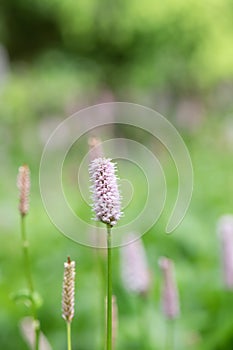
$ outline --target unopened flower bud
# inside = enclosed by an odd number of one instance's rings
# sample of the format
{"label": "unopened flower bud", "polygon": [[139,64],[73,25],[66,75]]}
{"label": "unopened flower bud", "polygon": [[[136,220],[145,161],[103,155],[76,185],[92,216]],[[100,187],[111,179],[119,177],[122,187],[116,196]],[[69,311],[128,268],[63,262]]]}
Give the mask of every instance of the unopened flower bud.
{"label": "unopened flower bud", "polygon": [[68,258],[67,262],[64,263],[64,276],[63,283],[62,304],[62,316],[67,322],[71,322],[74,316],[75,293],[75,262],[70,260],[70,258]]}
{"label": "unopened flower bud", "polygon": [[19,190],[19,211],[22,216],[26,215],[28,213],[29,207],[29,203],[30,183],[30,171],[28,166],[26,165],[20,166],[17,178],[17,186]]}

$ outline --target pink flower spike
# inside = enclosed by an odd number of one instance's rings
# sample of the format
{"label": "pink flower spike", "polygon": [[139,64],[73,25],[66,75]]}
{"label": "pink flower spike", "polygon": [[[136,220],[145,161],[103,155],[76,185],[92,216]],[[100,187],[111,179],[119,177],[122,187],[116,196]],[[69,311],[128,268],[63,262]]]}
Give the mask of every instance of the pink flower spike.
{"label": "pink flower spike", "polygon": [[96,219],[112,226],[116,225],[117,221],[119,220],[122,215],[121,210],[121,199],[120,194],[118,189],[117,178],[115,174],[116,170],[116,165],[110,161],[112,160],[105,158],[98,158],[91,161],[89,169],[90,177],[92,184],[91,188],[93,204],[93,210]]}

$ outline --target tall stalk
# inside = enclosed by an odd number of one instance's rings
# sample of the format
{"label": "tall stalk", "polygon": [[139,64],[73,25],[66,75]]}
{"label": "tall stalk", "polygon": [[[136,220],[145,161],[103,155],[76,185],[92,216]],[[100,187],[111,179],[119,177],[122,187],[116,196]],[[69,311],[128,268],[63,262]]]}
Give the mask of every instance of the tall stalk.
{"label": "tall stalk", "polygon": [[40,328],[40,323],[38,319],[37,312],[37,308],[34,297],[35,295],[34,287],[33,282],[31,271],[31,266],[29,252],[29,243],[27,239],[25,224],[25,215],[21,215],[21,233],[22,245],[24,264],[25,274],[27,282],[30,295],[31,303],[31,312],[32,312],[35,337],[35,343],[34,348],[35,350],[39,350]]}
{"label": "tall stalk", "polygon": [[175,320],[173,319],[167,319],[166,321],[166,325],[165,346],[165,350],[174,350],[174,332]]}
{"label": "tall stalk", "polygon": [[[99,312],[100,316],[98,317],[99,335],[98,340],[99,338],[98,346],[99,350],[103,350],[105,347],[106,339],[105,341],[106,335],[106,317],[105,313],[106,309],[106,305],[102,302],[106,300],[106,269],[107,253],[107,249],[101,250],[103,249],[96,248],[95,251],[98,271],[97,272],[99,276],[100,283]],[[101,243],[100,238],[100,234],[98,225],[96,225],[96,226],[97,248]]]}
{"label": "tall stalk", "polygon": [[63,290],[62,293],[62,316],[65,321],[66,321],[67,337],[67,350],[72,350],[71,339],[71,323],[74,316],[75,296],[75,261],[71,261],[70,257],[68,257],[67,260],[64,264]]}
{"label": "tall stalk", "polygon": [[72,350],[71,335],[71,323],[67,321],[66,323],[67,325],[67,350]]}
{"label": "tall stalk", "polygon": [[106,345],[106,349],[108,350],[112,350],[112,257],[111,236],[111,225],[107,225],[107,253],[108,251],[107,258],[107,328]]}
{"label": "tall stalk", "polygon": [[107,230],[107,317],[106,350],[112,350],[112,251],[111,232],[111,228],[115,225],[122,215],[121,208],[121,197],[118,188],[116,172],[116,164],[111,162],[111,159],[107,158],[95,158],[90,164],[89,168],[90,178],[92,183],[91,188],[93,203],[92,209],[95,214],[95,219],[106,224]]}

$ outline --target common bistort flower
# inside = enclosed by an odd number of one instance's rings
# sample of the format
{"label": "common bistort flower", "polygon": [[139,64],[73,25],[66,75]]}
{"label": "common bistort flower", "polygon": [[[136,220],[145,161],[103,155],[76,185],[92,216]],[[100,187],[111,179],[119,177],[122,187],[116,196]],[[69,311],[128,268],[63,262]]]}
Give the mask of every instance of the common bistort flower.
{"label": "common bistort flower", "polygon": [[118,187],[116,173],[116,167],[115,163],[112,163],[110,159],[106,158],[98,158],[93,160],[90,164],[89,171],[92,184],[91,188],[93,204],[93,211],[94,211],[96,220],[99,220],[111,226],[114,226],[120,218],[122,214],[120,209],[121,205],[121,199]]}

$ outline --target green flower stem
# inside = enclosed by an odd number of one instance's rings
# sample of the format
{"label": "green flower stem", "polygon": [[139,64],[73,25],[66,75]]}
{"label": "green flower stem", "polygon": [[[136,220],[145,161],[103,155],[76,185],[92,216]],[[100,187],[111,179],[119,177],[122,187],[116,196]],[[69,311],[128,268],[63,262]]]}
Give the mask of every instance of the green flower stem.
{"label": "green flower stem", "polygon": [[175,320],[173,319],[167,319],[166,322],[166,333],[165,346],[165,350],[174,350],[174,332]]}
{"label": "green flower stem", "polygon": [[106,311],[105,303],[106,289],[106,285],[105,266],[106,260],[103,256],[103,252],[98,251],[96,252],[97,256],[98,266],[98,271],[100,278],[100,308],[99,306],[100,314],[101,315],[98,319],[98,324],[100,328],[99,343],[99,349],[101,350],[105,348],[105,340],[106,324],[105,309]]}
{"label": "green flower stem", "polygon": [[[100,283],[100,294],[99,303],[100,301],[99,310],[98,325],[99,329],[98,340],[98,346],[99,350],[103,350],[105,347],[106,339],[105,341],[106,335],[105,337],[106,327],[106,319],[105,312],[106,308],[105,304],[106,298],[106,275],[105,271],[106,267],[106,259],[105,252],[106,248],[105,247],[103,252],[100,248],[96,248],[96,255],[98,271]],[[101,244],[100,237],[101,233],[99,231],[99,222],[97,222],[96,225],[96,237],[97,247]]]}
{"label": "green flower stem", "polygon": [[67,326],[67,350],[72,350],[71,339],[71,322],[66,322]]}
{"label": "green flower stem", "polygon": [[143,339],[142,343],[145,347],[145,348],[149,350],[154,349],[154,347],[151,343],[151,333],[150,335],[151,326],[150,328],[151,322],[151,310],[153,310],[153,305],[150,304],[150,300],[148,295],[141,295],[139,300],[140,304],[140,309],[139,307],[140,313],[139,317],[140,319],[140,323],[141,321],[140,327],[142,338]]}
{"label": "green flower stem", "polygon": [[34,287],[32,278],[30,261],[29,250],[29,245],[26,234],[25,223],[25,215],[21,215],[21,231],[22,247],[23,251],[24,263],[25,273],[29,290],[31,297],[31,306],[32,314],[34,321],[35,342],[35,350],[39,350],[40,325],[40,323],[37,316],[37,308],[35,304],[34,297]]}
{"label": "green flower stem", "polygon": [[27,280],[29,290],[32,295],[34,290],[33,283],[31,273],[30,265],[29,250],[29,245],[28,241],[26,237],[25,222],[25,216],[21,216],[21,230],[22,244],[24,259],[25,268],[25,272]]}
{"label": "green flower stem", "polygon": [[111,225],[107,225],[107,253],[108,251],[107,258],[107,329],[106,348],[107,350],[111,350],[112,348],[112,257],[111,236]]}

